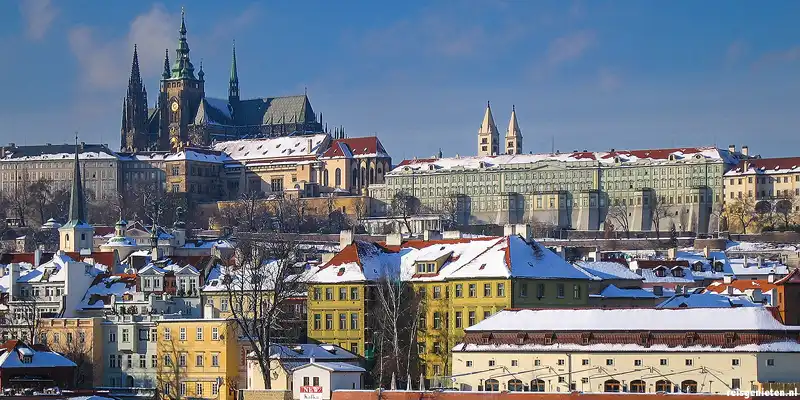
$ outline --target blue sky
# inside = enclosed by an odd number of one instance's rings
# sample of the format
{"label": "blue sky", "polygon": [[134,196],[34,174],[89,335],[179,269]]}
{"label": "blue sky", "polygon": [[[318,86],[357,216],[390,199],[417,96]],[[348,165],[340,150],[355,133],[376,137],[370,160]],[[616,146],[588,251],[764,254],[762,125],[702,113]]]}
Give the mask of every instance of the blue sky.
{"label": "blue sky", "polygon": [[[763,156],[795,156],[800,145],[800,2],[775,0],[764,2],[737,0],[616,1],[472,0],[450,1],[310,1],[260,2],[227,0],[185,2],[188,37],[193,63],[204,62],[207,95],[222,97],[227,93],[231,42],[236,40],[242,98],[300,94],[306,86],[316,111],[331,125],[344,125],[350,137],[377,134],[396,161],[414,156],[430,156],[441,147],[445,155],[476,153],[477,133],[487,99],[491,101],[498,128],[505,133],[512,104],[516,105],[526,152],[564,151],[744,144]],[[165,47],[173,59],[182,2],[24,0],[0,2],[0,45],[5,55],[0,61],[0,142],[24,144],[69,142],[76,129],[84,140],[119,146],[121,107],[129,72],[133,44],[137,42],[151,104],[154,100]]]}

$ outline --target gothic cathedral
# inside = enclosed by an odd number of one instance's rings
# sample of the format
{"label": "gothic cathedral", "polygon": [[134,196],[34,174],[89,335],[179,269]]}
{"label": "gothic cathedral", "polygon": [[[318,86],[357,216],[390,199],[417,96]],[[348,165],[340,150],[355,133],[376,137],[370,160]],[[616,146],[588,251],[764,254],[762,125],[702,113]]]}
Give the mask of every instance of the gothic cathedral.
{"label": "gothic cathedral", "polygon": [[154,108],[148,108],[147,95],[140,73],[137,49],[134,45],[133,63],[126,96],[123,103],[121,138],[121,150],[126,152],[149,151],[174,151],[187,146],[207,146],[213,142],[245,138],[270,137],[319,133],[323,131],[322,116],[315,114],[306,95],[244,99],[240,99],[235,47],[233,53],[227,99],[206,97],[204,88],[205,78],[201,63],[197,72],[190,59],[185,19],[182,11],[175,62],[170,66],[168,51],[165,55],[164,66],[159,88],[158,100]]}

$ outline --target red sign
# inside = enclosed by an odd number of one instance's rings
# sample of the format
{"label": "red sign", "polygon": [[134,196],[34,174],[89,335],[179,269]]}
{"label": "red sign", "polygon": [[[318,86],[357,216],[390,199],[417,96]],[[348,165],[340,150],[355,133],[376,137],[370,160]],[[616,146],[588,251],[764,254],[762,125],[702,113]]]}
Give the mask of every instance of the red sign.
{"label": "red sign", "polygon": [[322,387],[320,386],[301,386],[300,389],[300,393],[322,393]]}

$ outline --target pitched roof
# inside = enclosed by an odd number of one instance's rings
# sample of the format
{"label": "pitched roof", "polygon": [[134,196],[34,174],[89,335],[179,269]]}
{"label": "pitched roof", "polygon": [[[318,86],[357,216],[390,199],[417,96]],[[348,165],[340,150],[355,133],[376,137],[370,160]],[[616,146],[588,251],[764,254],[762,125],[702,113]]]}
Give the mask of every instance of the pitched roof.
{"label": "pitched roof", "polygon": [[780,285],[780,286],[788,284],[796,284],[800,283],[800,273],[798,269],[794,269],[787,275],[779,280],[775,281],[775,286]]}
{"label": "pitched roof", "polygon": [[389,157],[378,138],[374,136],[365,137],[338,139],[334,140],[328,149],[323,153],[321,157],[326,158],[349,158],[372,157]]}
{"label": "pitched roof", "polygon": [[800,326],[787,326],[777,321],[771,311],[764,307],[742,307],[725,309],[713,308],[651,309],[639,308],[597,309],[527,309],[505,310],[499,312],[473,326],[466,329],[467,332],[494,331],[543,331],[547,332],[558,331],[669,331],[688,332],[707,331],[800,331]]}
{"label": "pitched roof", "polygon": [[[75,152],[75,145],[65,144],[54,144],[52,145],[38,145],[7,147],[5,154],[4,159],[13,161],[16,160],[22,161],[31,160],[61,160],[68,161],[74,158]],[[82,144],[79,156],[79,160],[112,159],[117,159],[117,154],[104,145],[98,144]]]}
{"label": "pitched roof", "polygon": [[603,298],[618,298],[641,299],[656,299],[656,296],[650,291],[638,288],[623,289],[611,284],[602,291],[599,296]]}
{"label": "pitched roof", "polygon": [[580,262],[576,262],[576,266],[591,276],[600,280],[633,280],[640,281],[644,278],[632,271],[626,266],[617,262],[601,261],[595,261],[591,262],[587,261],[582,261]]}
{"label": "pitched roof", "polygon": [[761,307],[761,304],[755,304],[745,297],[730,297],[715,293],[688,293],[686,294],[677,294],[668,299],[656,306],[658,308],[720,308],[743,307]]}
{"label": "pitched roof", "polygon": [[[322,152],[329,138],[325,133],[303,136],[292,136],[263,139],[245,139],[221,142],[212,145],[215,150],[225,153],[233,161],[238,162],[245,161],[250,162],[312,159]],[[311,145],[309,150],[309,141]]]}
{"label": "pitched roof", "polygon": [[261,98],[242,100],[233,104],[233,112],[234,124],[239,125],[266,125],[270,124],[315,122],[315,115],[307,96],[303,95],[292,96]]}
{"label": "pitched roof", "polygon": [[[782,158],[766,158],[741,160],[736,167],[725,174],[727,176],[731,176],[751,174],[772,174],[781,173],[800,172],[800,157],[786,157]],[[744,169],[747,164],[747,170]]]}
{"label": "pitched roof", "polygon": [[[733,281],[730,283],[725,283],[721,281],[717,281],[713,282],[706,287],[706,291],[715,293],[726,294],[729,286],[734,289],[734,294],[743,294],[749,290],[762,290],[762,292],[766,292],[775,288],[778,281],[774,284],[763,280],[739,279]],[[784,279],[789,277],[787,275]]]}
{"label": "pitched roof", "polygon": [[[537,242],[527,243],[518,235],[504,237],[485,237],[427,241],[417,240],[404,241],[400,246],[388,246],[384,244],[357,241],[345,247],[324,265],[310,272],[312,281],[321,282],[357,282],[377,279],[385,275],[399,275],[401,279],[413,281],[441,281],[449,279],[466,279],[480,277],[515,277],[537,279],[570,279],[589,280],[586,274]],[[433,258],[438,258],[448,255],[440,269],[434,273],[417,273],[417,261],[429,261]]]}

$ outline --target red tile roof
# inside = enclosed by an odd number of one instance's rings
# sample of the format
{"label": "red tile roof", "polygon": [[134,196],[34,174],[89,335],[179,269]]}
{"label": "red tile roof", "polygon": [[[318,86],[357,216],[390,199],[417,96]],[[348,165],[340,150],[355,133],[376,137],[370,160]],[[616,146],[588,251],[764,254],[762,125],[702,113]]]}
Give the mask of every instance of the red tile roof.
{"label": "red tile roof", "polygon": [[779,285],[781,286],[787,284],[800,284],[800,273],[800,269],[793,269],[789,274],[775,282],[775,286]]}
{"label": "red tile roof", "polygon": [[354,156],[360,156],[372,154],[378,154],[382,153],[387,154],[385,150],[377,137],[372,136],[370,137],[366,137],[339,139],[334,140],[329,148],[323,153],[321,157],[331,158],[334,157],[346,157],[348,152]]}
{"label": "red tile roof", "polygon": [[434,162],[438,159],[434,158],[421,158],[417,159],[404,160],[397,166],[402,166],[409,165],[417,163],[429,163]]}
{"label": "red tile roof", "polygon": [[605,155],[600,158],[604,159],[613,158],[617,156],[634,156],[638,158],[665,159],[669,158],[669,155],[678,152],[686,154],[693,154],[702,152],[704,149],[692,147],[686,148],[676,148],[654,149],[632,150],[620,150],[606,153]]}
{"label": "red tile roof", "polygon": [[706,288],[707,291],[718,293],[725,293],[728,287],[732,287],[740,291],[759,289],[765,292],[770,290],[776,287],[776,285],[762,280],[735,280],[728,284],[724,283],[713,283]]}
{"label": "red tile roof", "polygon": [[737,172],[743,172],[745,163],[747,163],[750,171],[763,168],[766,171],[782,169],[797,169],[800,165],[800,157],[785,157],[783,158],[770,158],[742,160],[737,166],[735,170]]}
{"label": "red tile roof", "polygon": [[650,269],[658,267],[658,266],[671,267],[679,266],[688,268],[689,264],[688,260],[636,260],[636,264],[638,268]]}

